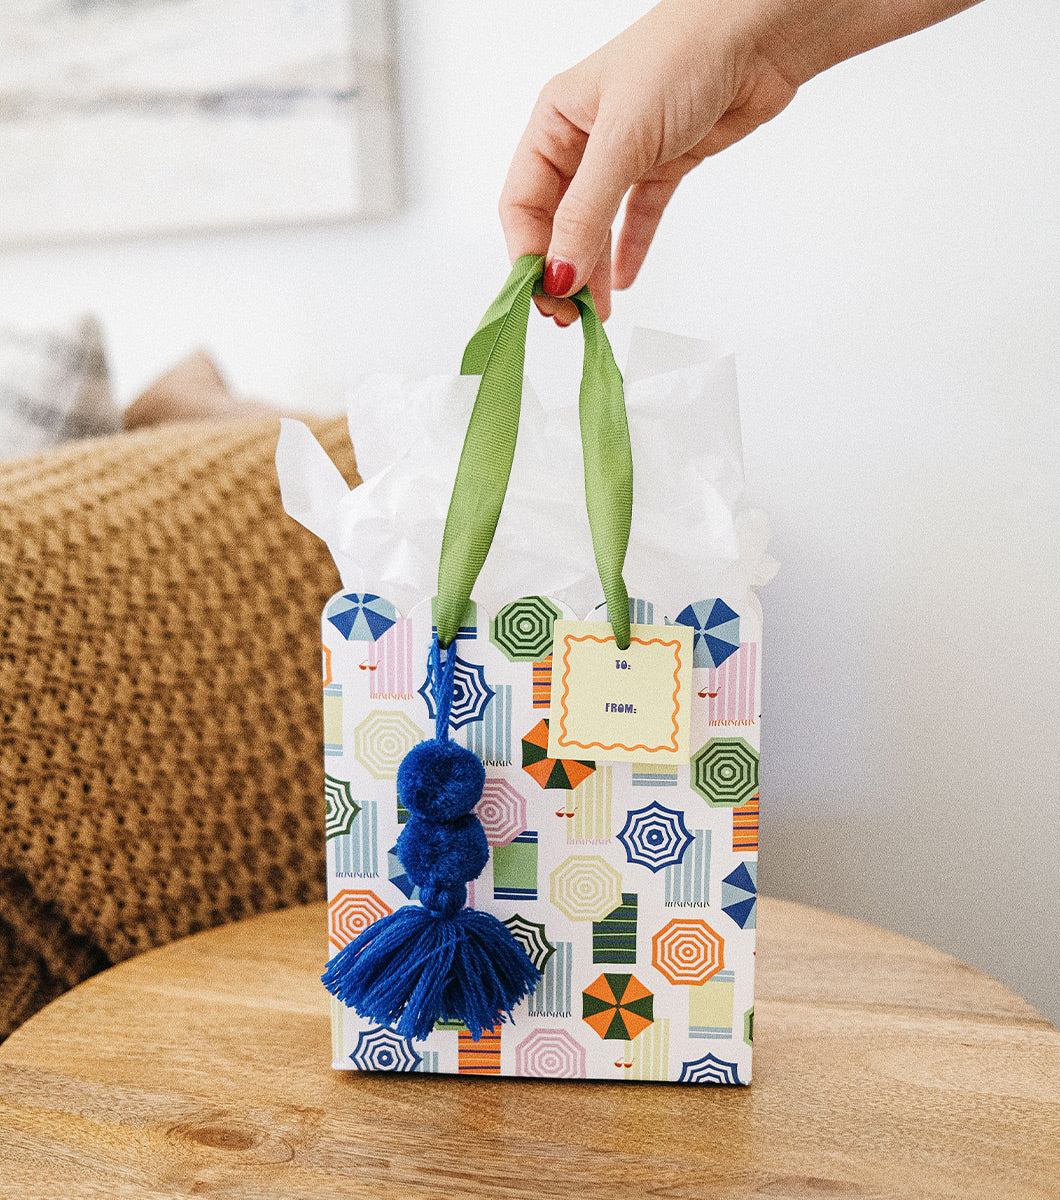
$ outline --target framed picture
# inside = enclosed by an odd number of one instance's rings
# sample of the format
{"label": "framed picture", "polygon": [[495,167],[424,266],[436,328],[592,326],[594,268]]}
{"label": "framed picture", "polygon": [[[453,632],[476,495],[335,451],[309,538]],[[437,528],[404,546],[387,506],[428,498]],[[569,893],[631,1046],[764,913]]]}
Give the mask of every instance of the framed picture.
{"label": "framed picture", "polygon": [[0,7],[0,243],[11,245],[157,234],[336,222],[391,213],[398,200],[395,69],[389,0],[5,0]]}

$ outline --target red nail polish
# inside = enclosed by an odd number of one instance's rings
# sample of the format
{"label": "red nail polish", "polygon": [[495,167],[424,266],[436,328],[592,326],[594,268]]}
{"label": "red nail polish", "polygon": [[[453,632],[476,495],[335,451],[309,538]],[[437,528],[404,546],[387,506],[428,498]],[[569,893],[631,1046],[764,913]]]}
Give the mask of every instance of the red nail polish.
{"label": "red nail polish", "polygon": [[546,294],[559,297],[565,296],[573,287],[575,276],[575,267],[570,263],[561,259],[553,259],[547,264],[543,279],[543,287]]}

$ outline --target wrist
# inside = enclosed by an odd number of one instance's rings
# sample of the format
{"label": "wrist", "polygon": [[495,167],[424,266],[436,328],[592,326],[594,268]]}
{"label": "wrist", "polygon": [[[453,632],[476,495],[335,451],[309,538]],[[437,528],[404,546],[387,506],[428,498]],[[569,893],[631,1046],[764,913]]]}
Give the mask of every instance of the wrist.
{"label": "wrist", "polygon": [[757,49],[772,62],[784,77],[797,86],[838,63],[878,46],[923,29],[973,5],[979,0],[752,0],[746,9]]}

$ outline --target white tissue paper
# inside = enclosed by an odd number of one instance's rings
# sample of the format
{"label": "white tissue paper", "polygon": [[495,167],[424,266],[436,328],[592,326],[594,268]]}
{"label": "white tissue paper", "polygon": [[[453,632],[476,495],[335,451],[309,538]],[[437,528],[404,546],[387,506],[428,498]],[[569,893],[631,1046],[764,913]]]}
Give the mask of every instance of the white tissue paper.
{"label": "white tissue paper", "polygon": [[[676,612],[692,597],[717,596],[760,613],[753,589],[771,579],[778,565],[765,551],[770,533],[764,512],[743,506],[744,475],[734,359],[709,343],[648,330],[635,330],[624,376],[634,469],[633,521],[624,577],[630,596],[649,596],[666,611]],[[326,542],[346,588],[383,594],[403,613],[435,594],[442,533],[462,445],[479,381],[473,376],[436,376],[415,380],[394,376],[370,376],[357,383],[349,399],[348,418],[363,483],[352,491],[304,424],[285,418],[275,458],[286,512]],[[583,616],[603,602],[586,514],[576,383],[572,384],[573,403],[547,412],[525,382],[520,427],[510,484],[494,540],[472,596],[493,613],[520,595],[548,595]]]}

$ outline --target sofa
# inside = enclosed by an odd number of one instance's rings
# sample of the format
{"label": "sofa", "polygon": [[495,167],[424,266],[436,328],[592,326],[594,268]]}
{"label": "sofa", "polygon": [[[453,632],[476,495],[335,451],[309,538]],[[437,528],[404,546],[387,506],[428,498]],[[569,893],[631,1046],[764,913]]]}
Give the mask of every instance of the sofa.
{"label": "sofa", "polygon": [[[249,915],[324,898],[323,775],[321,762],[320,609],[340,581],[324,545],[289,518],[281,507],[273,460],[279,422],[256,414],[246,419],[180,421],[82,440],[0,465],[0,1038],[93,972],[176,938]],[[359,481],[344,418],[309,423],[352,487]]]}

